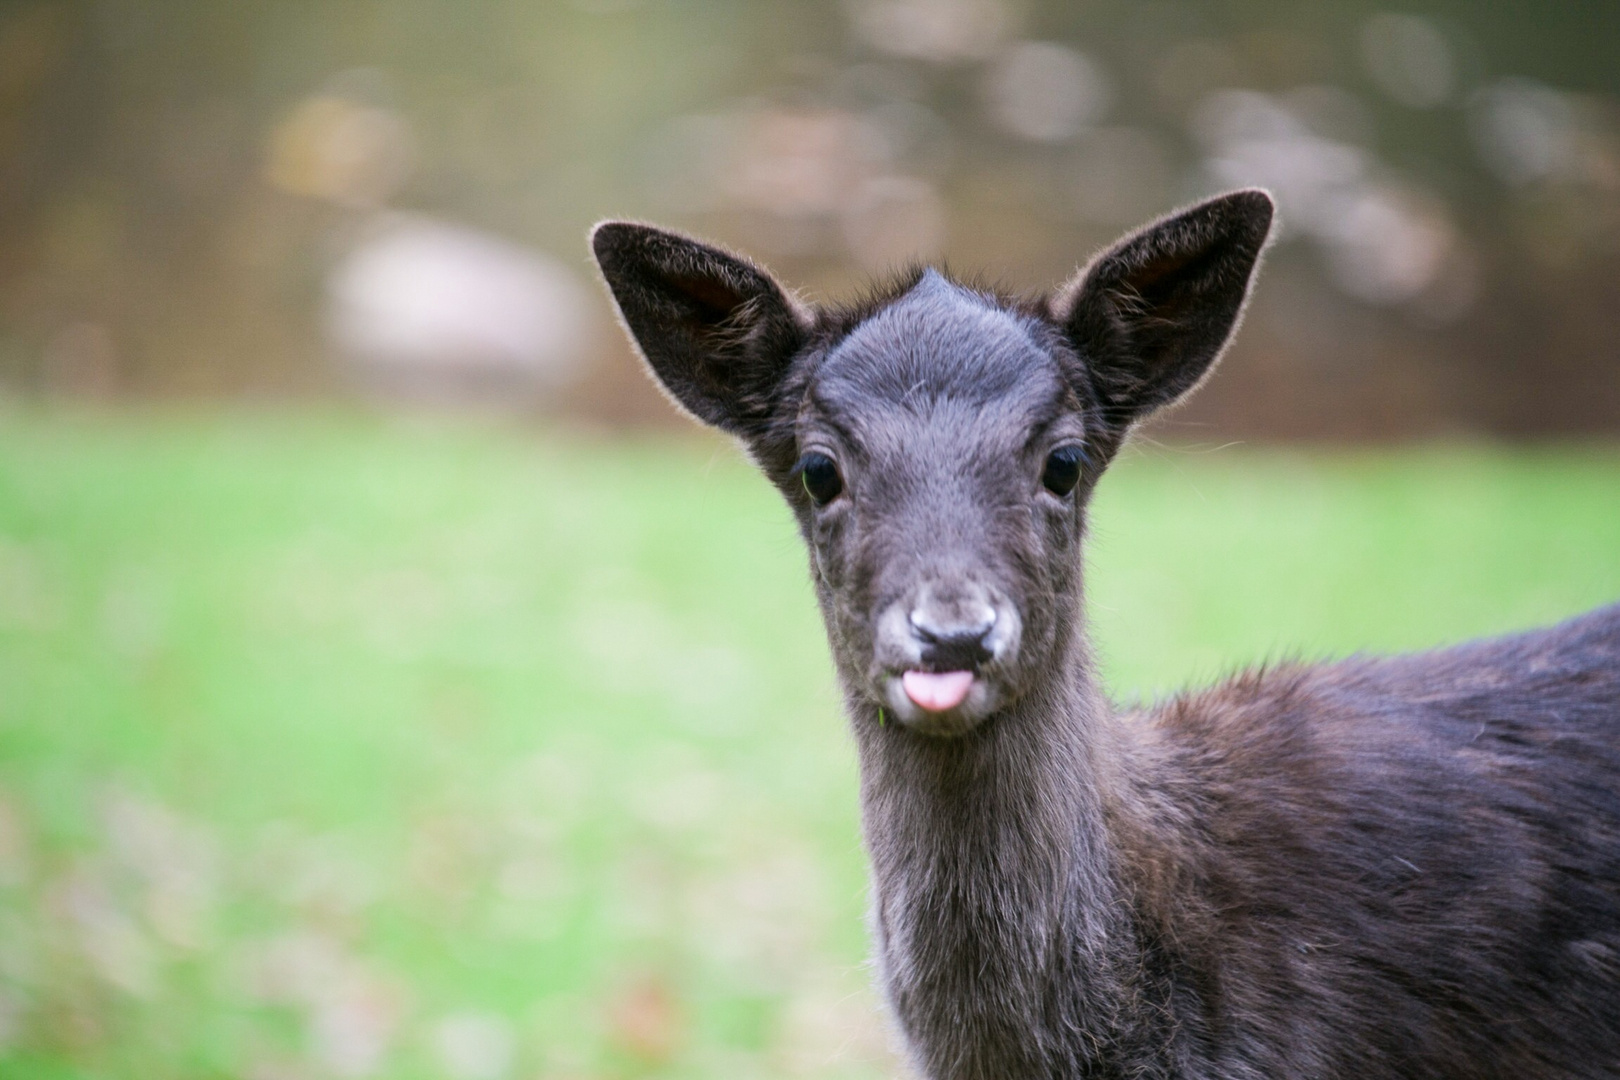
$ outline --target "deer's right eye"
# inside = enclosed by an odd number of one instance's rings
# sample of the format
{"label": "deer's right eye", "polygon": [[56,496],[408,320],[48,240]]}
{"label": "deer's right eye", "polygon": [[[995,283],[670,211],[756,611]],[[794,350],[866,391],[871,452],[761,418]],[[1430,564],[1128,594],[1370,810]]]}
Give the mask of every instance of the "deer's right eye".
{"label": "deer's right eye", "polygon": [[843,482],[835,462],[825,454],[810,452],[800,459],[795,468],[808,495],[818,505],[825,505],[837,497],[843,490]]}

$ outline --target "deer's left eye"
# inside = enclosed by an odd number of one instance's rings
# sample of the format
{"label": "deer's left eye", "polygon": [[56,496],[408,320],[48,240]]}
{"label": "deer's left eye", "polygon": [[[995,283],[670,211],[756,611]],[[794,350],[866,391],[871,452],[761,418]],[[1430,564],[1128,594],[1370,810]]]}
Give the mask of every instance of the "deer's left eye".
{"label": "deer's left eye", "polygon": [[1060,497],[1066,496],[1078,485],[1085,459],[1084,451],[1077,445],[1066,445],[1053,450],[1047,458],[1042,475],[1042,484],[1053,494]]}

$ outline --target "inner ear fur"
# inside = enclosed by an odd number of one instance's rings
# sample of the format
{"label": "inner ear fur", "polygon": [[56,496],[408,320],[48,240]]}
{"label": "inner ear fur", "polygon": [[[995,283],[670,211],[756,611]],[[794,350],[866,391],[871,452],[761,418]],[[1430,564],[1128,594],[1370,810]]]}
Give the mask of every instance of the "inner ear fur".
{"label": "inner ear fur", "polygon": [[810,325],[810,316],[764,269],[736,255],[673,232],[631,222],[608,221],[593,228],[590,239],[597,262],[624,321],[658,383],[685,409],[701,421],[750,440],[760,437],[769,423],[779,386]]}
{"label": "inner ear fur", "polygon": [[1052,299],[1049,310],[1085,363],[1094,389],[1110,422],[1120,430],[1190,392],[1212,368],[1235,329],[1248,296],[1253,275],[1270,230],[1275,205],[1268,193],[1257,188],[1228,193],[1169,216],[1124,238],[1097,257]]}

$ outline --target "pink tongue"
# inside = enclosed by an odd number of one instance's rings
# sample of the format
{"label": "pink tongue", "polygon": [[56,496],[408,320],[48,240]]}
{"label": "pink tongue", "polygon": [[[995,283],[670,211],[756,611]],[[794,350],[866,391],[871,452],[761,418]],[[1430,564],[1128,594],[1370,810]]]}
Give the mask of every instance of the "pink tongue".
{"label": "pink tongue", "polygon": [[918,670],[908,670],[903,673],[902,684],[907,696],[920,708],[934,712],[946,711],[957,706],[965,699],[974,681],[974,674],[969,671],[958,671],[939,673],[931,673]]}

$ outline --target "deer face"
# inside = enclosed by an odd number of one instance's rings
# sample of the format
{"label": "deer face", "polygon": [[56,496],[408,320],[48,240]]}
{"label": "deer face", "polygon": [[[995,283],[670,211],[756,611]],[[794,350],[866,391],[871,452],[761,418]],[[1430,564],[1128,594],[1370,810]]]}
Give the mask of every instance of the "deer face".
{"label": "deer face", "polygon": [[1271,220],[1271,200],[1261,192],[1238,192],[1160,222],[1114,246],[1053,297],[1027,305],[987,296],[926,270],[861,312],[813,311],[795,303],[764,271],[734,256],[677,235],[637,225],[607,223],[592,236],[598,260],[628,325],[659,382],[692,414],[739,437],[789,501],[810,549],[812,568],[838,667],[849,693],[921,735],[950,736],[968,732],[1061,668],[1078,612],[1084,504],[1098,476],[1136,419],[1187,392],[1210,368],[1234,327]]}
{"label": "deer face", "polygon": [[1099,424],[1086,418],[1094,406],[1064,374],[1062,337],[1038,317],[1006,309],[929,271],[910,289],[825,349],[800,398],[794,433],[799,491],[787,490],[799,514],[827,621],[845,682],[907,727],[939,734],[966,731],[1016,697],[1062,642],[1077,587],[1085,464],[1103,451],[1088,443]]}

